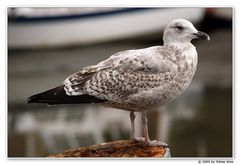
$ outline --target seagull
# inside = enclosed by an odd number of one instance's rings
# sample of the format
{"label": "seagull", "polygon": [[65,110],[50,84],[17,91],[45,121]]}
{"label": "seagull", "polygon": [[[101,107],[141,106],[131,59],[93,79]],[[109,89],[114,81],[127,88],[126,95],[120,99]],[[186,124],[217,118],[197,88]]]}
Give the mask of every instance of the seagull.
{"label": "seagull", "polygon": [[[191,22],[184,19],[176,19],[168,23],[164,30],[163,37],[164,44],[161,46],[154,46],[141,49],[126,50],[114,54],[107,59],[95,65],[88,66],[73,74],[66,78],[62,85],[38,94],[32,96],[28,98],[28,103],[46,103],[51,105],[62,104],[100,103],[106,106],[118,109],[129,111],[132,131],[131,135],[131,139],[139,142],[143,142],[147,146],[168,146],[166,143],[155,140],[151,141],[148,134],[148,122],[146,114],[149,111],[155,110],[177,98],[190,84],[196,70],[198,61],[196,48],[190,41],[196,38],[210,40],[209,35],[196,29]],[[136,112],[140,112],[143,129],[143,137],[137,137],[135,134],[135,126],[134,121]]]}

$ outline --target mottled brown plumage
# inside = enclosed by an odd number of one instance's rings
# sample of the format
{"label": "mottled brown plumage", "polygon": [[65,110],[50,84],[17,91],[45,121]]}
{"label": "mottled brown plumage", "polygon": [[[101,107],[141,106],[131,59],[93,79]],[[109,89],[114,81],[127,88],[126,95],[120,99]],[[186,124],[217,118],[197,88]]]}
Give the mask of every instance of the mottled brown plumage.
{"label": "mottled brown plumage", "polygon": [[[132,138],[136,140],[145,141],[147,145],[166,145],[164,142],[150,141],[148,135],[146,115],[147,111],[155,109],[173,100],[178,96],[189,86],[197,67],[197,53],[195,47],[191,44],[191,40],[195,38],[203,38],[209,40],[209,36],[205,33],[197,31],[195,27],[188,20],[178,19],[169,23],[165,28],[163,38],[164,42],[164,46],[156,46],[143,49],[132,50],[128,50],[117,53],[96,65],[88,66],[82,69],[78,72],[68,77],[64,82],[64,90],[69,97],[78,96],[84,96],[85,100],[89,98],[93,101],[99,102],[104,100],[105,105],[116,108],[130,111],[130,116],[133,130],[132,133]],[[136,111],[142,112],[142,118],[144,138],[136,138],[134,131],[134,121],[135,117],[134,112],[138,112]],[[36,102],[37,98],[42,98],[38,96],[39,97],[34,97]]]}

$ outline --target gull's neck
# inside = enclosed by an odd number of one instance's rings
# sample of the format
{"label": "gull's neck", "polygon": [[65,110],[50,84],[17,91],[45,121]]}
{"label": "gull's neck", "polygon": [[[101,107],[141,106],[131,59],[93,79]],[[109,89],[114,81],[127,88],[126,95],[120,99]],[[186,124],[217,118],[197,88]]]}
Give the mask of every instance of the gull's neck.
{"label": "gull's neck", "polygon": [[192,46],[194,46],[190,43],[192,42],[164,42],[164,44],[162,44],[166,47],[176,50],[183,51],[188,49]]}

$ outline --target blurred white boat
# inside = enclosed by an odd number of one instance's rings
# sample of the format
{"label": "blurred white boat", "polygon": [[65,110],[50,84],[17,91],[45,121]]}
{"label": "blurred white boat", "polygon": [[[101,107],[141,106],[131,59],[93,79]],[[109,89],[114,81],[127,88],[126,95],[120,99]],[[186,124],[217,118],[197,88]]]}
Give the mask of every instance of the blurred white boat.
{"label": "blurred white boat", "polygon": [[99,7],[95,8],[8,8],[8,44],[9,48],[31,48],[54,47],[89,44],[100,42],[129,38],[154,32],[163,30],[163,29],[170,20],[177,18],[183,18],[195,23],[199,22],[203,19],[205,8],[102,8]]}

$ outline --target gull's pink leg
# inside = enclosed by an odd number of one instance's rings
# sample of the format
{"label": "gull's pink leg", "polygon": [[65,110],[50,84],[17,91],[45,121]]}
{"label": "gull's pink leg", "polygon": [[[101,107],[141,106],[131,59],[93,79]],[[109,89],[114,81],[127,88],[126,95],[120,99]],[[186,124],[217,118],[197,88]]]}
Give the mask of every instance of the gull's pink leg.
{"label": "gull's pink leg", "polygon": [[146,112],[142,112],[142,119],[143,131],[143,135],[145,139],[145,142],[149,141],[148,128],[148,124],[147,126],[148,120],[147,122]]}
{"label": "gull's pink leg", "polygon": [[130,114],[130,118],[131,122],[132,132],[131,139],[137,141],[144,141],[146,140],[142,137],[136,137],[135,132],[135,126],[134,122],[136,117],[133,111],[131,111]]}
{"label": "gull's pink leg", "polygon": [[131,111],[130,114],[130,118],[131,122],[132,132],[131,139],[134,139],[135,137],[135,126],[134,121],[136,116],[135,115],[133,111]]}
{"label": "gull's pink leg", "polygon": [[160,141],[155,140],[151,141],[150,142],[148,131],[148,124],[147,126],[148,121],[147,119],[146,112],[142,112],[142,121],[143,129],[143,133],[145,140],[145,144],[148,146],[167,146],[169,145],[165,143]]}

